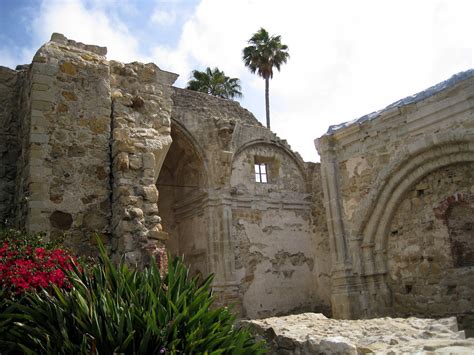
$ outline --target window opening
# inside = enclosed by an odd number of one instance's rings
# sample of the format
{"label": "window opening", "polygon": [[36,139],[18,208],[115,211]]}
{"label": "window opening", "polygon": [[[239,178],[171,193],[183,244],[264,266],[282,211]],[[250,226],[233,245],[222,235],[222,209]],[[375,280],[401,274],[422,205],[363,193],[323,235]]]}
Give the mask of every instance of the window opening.
{"label": "window opening", "polygon": [[261,183],[266,183],[268,182],[267,175],[267,164],[265,163],[256,163],[255,166],[255,181]]}

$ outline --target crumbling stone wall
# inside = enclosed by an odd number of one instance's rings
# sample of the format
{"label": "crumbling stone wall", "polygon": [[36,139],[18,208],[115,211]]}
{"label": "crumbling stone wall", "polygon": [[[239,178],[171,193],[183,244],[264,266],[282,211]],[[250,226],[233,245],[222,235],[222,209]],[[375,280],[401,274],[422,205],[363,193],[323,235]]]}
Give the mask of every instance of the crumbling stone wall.
{"label": "crumbling stone wall", "polygon": [[11,225],[14,217],[14,205],[16,169],[16,164],[19,152],[17,142],[17,136],[19,125],[17,106],[19,99],[19,82],[22,75],[18,72],[4,67],[0,67],[0,226]]}
{"label": "crumbling stone wall", "polygon": [[327,316],[332,315],[331,306],[331,255],[326,211],[324,204],[324,198],[321,174],[321,164],[317,163],[306,163],[308,176],[311,178],[311,203],[312,225],[312,234],[314,238],[315,260],[315,269],[317,282],[315,284],[316,289],[315,294],[316,298],[315,303],[316,307],[315,311],[323,313]]}
{"label": "crumbling stone wall", "polygon": [[106,52],[105,48],[77,44],[60,35],[53,35],[52,40],[46,44],[37,52],[29,69],[31,86],[27,87],[28,91],[29,110],[24,116],[23,130],[22,134],[24,163],[22,171],[25,199],[26,200],[24,226],[28,231],[46,231],[53,238],[67,232],[68,236],[67,243],[84,253],[89,253],[90,240],[96,232],[107,235],[109,231],[110,206],[109,155],[110,121],[111,103],[109,90],[109,68],[104,56]]}
{"label": "crumbling stone wall", "polygon": [[[311,210],[309,201],[305,201],[306,194],[306,176],[298,161],[285,150],[275,145],[258,143],[249,146],[236,154],[233,161],[231,183],[234,206],[232,210],[232,224],[235,243],[236,270],[246,314],[251,317],[261,317],[280,312],[291,312],[314,308],[315,301],[315,290],[316,279],[314,241],[311,231]],[[268,183],[255,182],[254,164],[265,161],[268,172]]]}
{"label": "crumbling stone wall", "polygon": [[118,255],[125,255],[128,262],[135,264],[146,262],[146,249],[151,254],[164,253],[164,242],[168,235],[163,231],[157,205],[158,197],[156,182],[164,160],[171,143],[170,128],[171,94],[170,85],[178,78],[175,74],[163,72],[154,64],[133,63],[125,65],[118,62],[111,62],[111,81],[113,105],[112,114],[112,135],[111,152],[113,185],[112,212],[112,226]]}
{"label": "crumbling stone wall", "polygon": [[[167,197],[159,203],[160,213],[168,218],[163,221],[165,229],[174,232],[167,244],[171,250],[179,250],[189,261],[193,273],[216,273],[215,289],[220,303],[237,303],[242,315],[248,317],[260,317],[273,314],[315,309],[328,311],[329,299],[317,294],[317,288],[327,288],[327,279],[321,283],[320,276],[326,274],[315,249],[313,215],[324,216],[324,206],[311,203],[312,182],[310,176],[316,169],[309,171],[301,159],[286,143],[260,124],[250,113],[235,102],[176,88],[173,97],[172,126],[173,143],[164,164],[167,168],[158,180],[160,198]],[[254,170],[256,162],[268,164],[268,183],[256,183]],[[174,212],[166,202],[174,198]]]}
{"label": "crumbling stone wall", "polygon": [[132,264],[145,264],[149,255],[157,252],[166,234],[162,232],[156,204],[159,195],[155,185],[161,165],[171,141],[170,135],[171,85],[176,78],[175,74],[164,72],[154,65],[134,63],[127,65],[105,60],[106,48],[71,41],[60,34],[53,34],[51,40],[39,49],[30,65],[19,68],[15,71],[2,68],[0,90],[3,107],[0,117],[2,124],[2,135],[9,138],[1,139],[2,174],[0,196],[1,217],[6,218],[4,211],[14,211],[15,225],[31,232],[43,231],[51,238],[66,235],[66,244],[82,254],[95,253],[95,234],[101,235],[114,254],[125,254]]}
{"label": "crumbling stone wall", "polygon": [[[461,303],[473,298],[473,289],[464,286],[464,281],[472,279],[473,267],[465,266],[458,270],[448,261],[451,257],[449,221],[445,224],[435,218],[433,210],[454,194],[470,193],[474,184],[473,177],[468,171],[474,160],[474,122],[473,117],[474,71],[469,70],[414,96],[399,101],[379,112],[366,116],[350,124],[330,128],[327,134],[317,141],[318,150],[321,155],[323,184],[330,236],[332,263],[332,308],[337,317],[369,317],[380,315],[421,313],[422,308],[429,314],[436,309],[444,314],[455,314],[466,311],[465,305],[454,304],[449,307],[441,303],[455,298],[447,295],[447,284],[460,285],[458,296]],[[435,271],[443,266],[450,275],[450,281],[441,281],[444,270]],[[404,277],[423,282],[424,286],[409,284]],[[473,239],[461,238],[463,244],[472,248]],[[426,284],[440,277],[441,285],[431,286]],[[444,293],[435,297],[433,293],[436,288]],[[453,171],[458,178],[450,178],[447,171]],[[403,305],[401,299],[406,300],[411,297],[411,301]],[[409,292],[411,296],[400,296]]]}
{"label": "crumbling stone wall", "polygon": [[[422,179],[407,192],[394,216],[389,232],[387,253],[389,277],[388,281],[393,297],[393,304],[396,314],[441,317],[447,315],[457,315],[471,313],[474,308],[474,273],[470,272],[469,267],[474,264],[474,238],[472,225],[474,221],[474,199],[471,191],[474,191],[474,162],[447,166],[437,170]],[[463,242],[460,249],[455,239],[460,233]],[[462,256],[463,263],[456,262]]]}

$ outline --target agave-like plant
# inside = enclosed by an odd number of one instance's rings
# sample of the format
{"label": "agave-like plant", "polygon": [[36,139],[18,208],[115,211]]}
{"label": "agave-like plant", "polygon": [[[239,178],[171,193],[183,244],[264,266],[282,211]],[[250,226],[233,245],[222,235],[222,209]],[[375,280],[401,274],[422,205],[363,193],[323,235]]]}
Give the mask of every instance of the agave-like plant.
{"label": "agave-like plant", "polygon": [[129,268],[123,261],[116,267],[108,257],[104,248],[101,244],[99,263],[89,268],[75,268],[69,273],[72,289],[67,291],[54,287],[54,292],[45,291],[26,295],[23,300],[6,305],[0,319],[0,327],[8,325],[9,329],[0,335],[0,353],[22,352],[26,354],[173,354],[258,354],[266,352],[264,344],[256,341],[247,329],[239,329],[234,326],[235,316],[226,308],[212,308],[213,298],[210,290],[211,276],[201,282],[198,278],[191,278],[185,265],[179,258],[169,261],[168,272],[164,277],[160,276],[160,271],[155,263],[143,271]]}

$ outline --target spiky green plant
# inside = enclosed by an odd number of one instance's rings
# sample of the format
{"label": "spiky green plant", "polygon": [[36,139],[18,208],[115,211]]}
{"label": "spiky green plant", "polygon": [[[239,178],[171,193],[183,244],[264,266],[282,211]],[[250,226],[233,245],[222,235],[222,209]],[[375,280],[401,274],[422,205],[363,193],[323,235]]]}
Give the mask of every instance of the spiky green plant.
{"label": "spiky green plant", "polygon": [[54,287],[54,292],[33,293],[26,296],[26,302],[18,302],[0,317],[0,329],[3,322],[14,323],[13,327],[0,336],[0,352],[20,351],[26,354],[175,354],[257,354],[265,352],[264,345],[256,341],[248,330],[234,328],[235,317],[226,308],[211,308],[213,298],[210,291],[212,276],[200,283],[197,278],[190,278],[188,270],[179,258],[170,261],[167,275],[162,278],[156,263],[142,271],[131,269],[123,262],[117,267],[107,257],[104,247],[100,245],[100,262],[87,270],[75,268],[69,275],[73,287],[69,292]]}

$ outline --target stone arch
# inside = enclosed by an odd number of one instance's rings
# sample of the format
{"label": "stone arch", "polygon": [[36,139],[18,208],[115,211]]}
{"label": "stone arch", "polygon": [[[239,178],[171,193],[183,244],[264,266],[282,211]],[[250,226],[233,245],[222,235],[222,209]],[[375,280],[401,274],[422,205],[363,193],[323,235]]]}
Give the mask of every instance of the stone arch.
{"label": "stone arch", "polygon": [[372,191],[366,200],[372,203],[369,207],[361,206],[366,212],[365,218],[361,219],[358,235],[362,236],[362,271],[364,275],[377,274],[382,274],[386,272],[386,259],[385,254],[388,230],[392,219],[406,191],[421,178],[442,167],[458,163],[474,161],[474,140],[466,136],[458,140],[449,137],[437,144],[430,142],[413,153],[402,156],[384,170],[377,180]]}
{"label": "stone arch", "polygon": [[209,166],[207,158],[204,150],[198,142],[186,127],[180,122],[174,118],[171,118],[171,134],[172,138],[178,134],[185,140],[186,140],[188,145],[192,147],[193,152],[202,165],[203,169],[203,187],[209,187]]}
{"label": "stone arch", "polygon": [[278,142],[270,142],[264,139],[255,139],[244,144],[238,148],[234,154],[234,159],[244,151],[248,149],[249,147],[260,144],[263,145],[268,145],[276,147],[282,150],[286,154],[295,162],[299,169],[302,175],[304,176],[306,175],[305,171],[304,162],[300,156],[296,153],[292,151],[286,146]]}
{"label": "stone arch", "polygon": [[208,261],[209,254],[208,235],[205,210],[201,208],[203,203],[207,199],[209,182],[208,166],[204,152],[192,135],[182,124],[172,118],[171,123],[171,136],[173,140],[164,162],[157,181],[157,186],[160,196],[158,202],[159,213],[162,218],[163,230],[168,233],[167,247],[171,254],[184,256],[186,262],[190,267],[192,273],[206,275],[211,272]]}
{"label": "stone arch", "polygon": [[248,142],[239,147],[236,151],[233,156],[232,164],[233,170],[236,162],[242,154],[250,150],[259,146],[275,149],[290,160],[297,167],[298,173],[301,177],[304,184],[304,189],[306,193],[309,187],[308,185],[309,183],[305,167],[304,162],[300,156],[292,151],[286,146],[278,142],[270,142],[264,139],[257,139]]}

